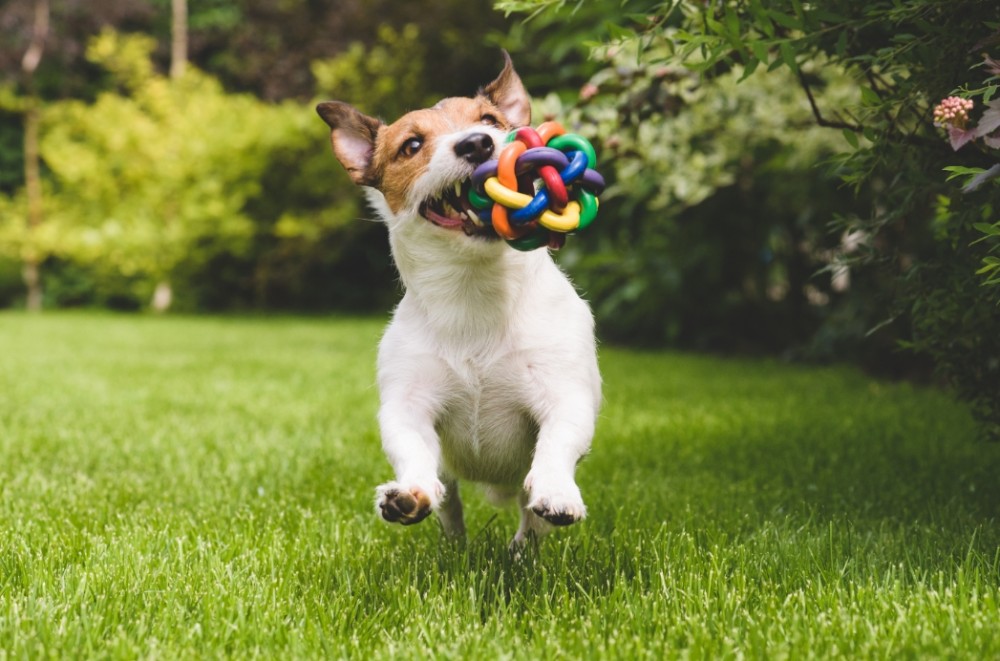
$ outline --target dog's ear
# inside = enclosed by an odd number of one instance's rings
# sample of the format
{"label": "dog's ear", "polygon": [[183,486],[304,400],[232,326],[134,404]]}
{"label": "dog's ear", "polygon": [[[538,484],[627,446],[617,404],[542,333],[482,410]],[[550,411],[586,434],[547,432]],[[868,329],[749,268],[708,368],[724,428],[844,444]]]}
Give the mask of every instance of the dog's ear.
{"label": "dog's ear", "polygon": [[378,119],[364,115],[351,105],[338,101],[319,103],[316,109],[321,118],[330,126],[333,151],[352,179],[357,185],[373,186],[376,182],[371,170],[371,165],[377,134],[383,123]]}
{"label": "dog's ear", "polygon": [[495,80],[482,88],[481,94],[497,106],[510,122],[516,127],[529,125],[531,118],[530,98],[520,78],[514,69],[511,58],[506,50],[502,50],[504,61],[504,68]]}

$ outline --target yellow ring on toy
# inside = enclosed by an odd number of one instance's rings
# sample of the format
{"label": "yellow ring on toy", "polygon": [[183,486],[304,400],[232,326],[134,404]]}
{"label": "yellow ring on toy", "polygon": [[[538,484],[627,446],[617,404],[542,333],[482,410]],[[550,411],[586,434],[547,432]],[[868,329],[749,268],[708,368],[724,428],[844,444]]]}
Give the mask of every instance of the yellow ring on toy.
{"label": "yellow ring on toy", "polygon": [[[548,209],[538,217],[539,224],[548,229],[560,232],[569,232],[579,228],[581,205],[575,201],[571,201],[560,215]],[[523,208],[532,201],[533,197],[510,189],[504,186],[497,177],[490,177],[483,184],[485,191],[492,199],[505,207],[517,209]]]}
{"label": "yellow ring on toy", "polygon": [[544,211],[539,217],[538,221],[542,226],[554,231],[566,233],[574,230],[578,228],[580,223],[580,214],[581,208],[579,203],[575,201],[570,201],[562,213],[558,214],[550,210]]}

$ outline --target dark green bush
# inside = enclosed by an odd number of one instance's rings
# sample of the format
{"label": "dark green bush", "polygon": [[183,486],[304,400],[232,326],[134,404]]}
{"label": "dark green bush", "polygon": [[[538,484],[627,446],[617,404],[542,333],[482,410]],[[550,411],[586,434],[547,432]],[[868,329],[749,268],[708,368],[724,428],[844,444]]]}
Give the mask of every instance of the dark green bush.
{"label": "dark green bush", "polygon": [[[933,125],[932,110],[939,100],[953,92],[985,102],[997,96],[1000,66],[982,68],[983,52],[1000,50],[1000,4],[974,1],[903,0],[863,3],[841,0],[813,4],[730,0],[711,4],[626,2],[608,9],[608,31],[592,60],[608,63],[595,73],[580,100],[567,98],[606,146],[626,144],[612,153],[619,184],[609,200],[636,227],[603,229],[614,233],[579,262],[598,306],[623,335],[630,324],[651,340],[708,343],[735,325],[748,337],[773,339],[776,345],[799,346],[799,353],[860,357],[884,371],[909,375],[928,359],[992,430],[1000,423],[1000,320],[997,306],[1000,301],[1000,221],[1000,186],[990,184],[965,195],[943,170],[950,167],[966,181],[998,163],[998,145],[979,144],[953,153],[944,130]],[[797,166],[770,173],[756,168],[767,125],[742,133],[724,122],[702,136],[685,135],[694,145],[690,156],[663,165],[665,152],[644,148],[655,127],[696,108],[703,114],[726,104],[711,102],[712,95],[735,97],[740,92],[717,85],[736,74],[748,85],[760,85],[759,76],[780,76],[808,107],[807,123],[841,139],[825,156],[827,166],[848,188],[823,188],[821,176]],[[749,178],[753,199],[735,197],[722,185],[690,206],[681,196],[657,193],[670,188],[669,177],[736,140],[754,167]],[[751,247],[776,233],[807,249],[774,254],[790,287],[806,282],[830,300],[820,311],[793,298],[780,310],[759,304],[763,267],[753,263]],[[571,9],[594,4],[531,0],[497,3],[508,10],[543,12],[546,39],[567,38],[576,29]],[[825,272],[850,269],[850,290],[834,297],[804,273],[822,267]],[[804,124],[788,111],[788,100],[782,103],[785,155],[799,151]],[[710,212],[723,215],[714,243],[701,233],[684,232],[684,221]],[[724,159],[724,169],[739,177],[741,161]],[[782,197],[774,206],[762,202],[758,195]],[[723,286],[729,266],[739,274]],[[601,271],[618,275],[594,281]],[[822,254],[839,241],[840,249]]]}

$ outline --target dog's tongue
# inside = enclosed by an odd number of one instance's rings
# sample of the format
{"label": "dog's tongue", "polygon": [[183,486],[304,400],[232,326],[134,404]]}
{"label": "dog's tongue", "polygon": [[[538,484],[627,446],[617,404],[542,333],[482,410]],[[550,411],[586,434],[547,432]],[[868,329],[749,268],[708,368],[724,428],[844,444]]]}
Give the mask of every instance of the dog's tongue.
{"label": "dog's tongue", "polygon": [[447,228],[456,228],[461,227],[465,224],[465,220],[462,218],[454,218],[440,214],[429,208],[427,208],[425,212],[426,216],[433,222],[438,225]]}

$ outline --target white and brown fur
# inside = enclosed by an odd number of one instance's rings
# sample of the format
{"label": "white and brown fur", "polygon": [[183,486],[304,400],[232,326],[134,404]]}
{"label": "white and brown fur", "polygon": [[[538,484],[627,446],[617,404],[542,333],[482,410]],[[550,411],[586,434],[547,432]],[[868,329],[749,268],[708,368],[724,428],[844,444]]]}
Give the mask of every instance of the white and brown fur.
{"label": "white and brown fur", "polygon": [[[494,157],[509,129],[530,123],[530,98],[505,52],[505,66],[497,78],[472,98],[446,98],[431,108],[411,111],[389,126],[338,100],[320,104],[317,110],[330,127],[334,153],[388,226],[390,247],[406,291],[381,341],[378,354],[379,420],[383,447],[396,478],[376,488],[376,509],[386,521],[415,524],[435,510],[447,534],[460,537],[465,532],[457,480],[480,482],[493,502],[519,497],[522,520],[512,543],[516,546],[556,525],[567,525],[583,519],[587,512],[574,476],[577,464],[589,449],[602,396],[591,312],[545,249],[522,253],[508,246],[487,228],[475,225],[454,193],[456,181],[464,186],[477,164]],[[449,206],[439,202],[452,193]]]}

